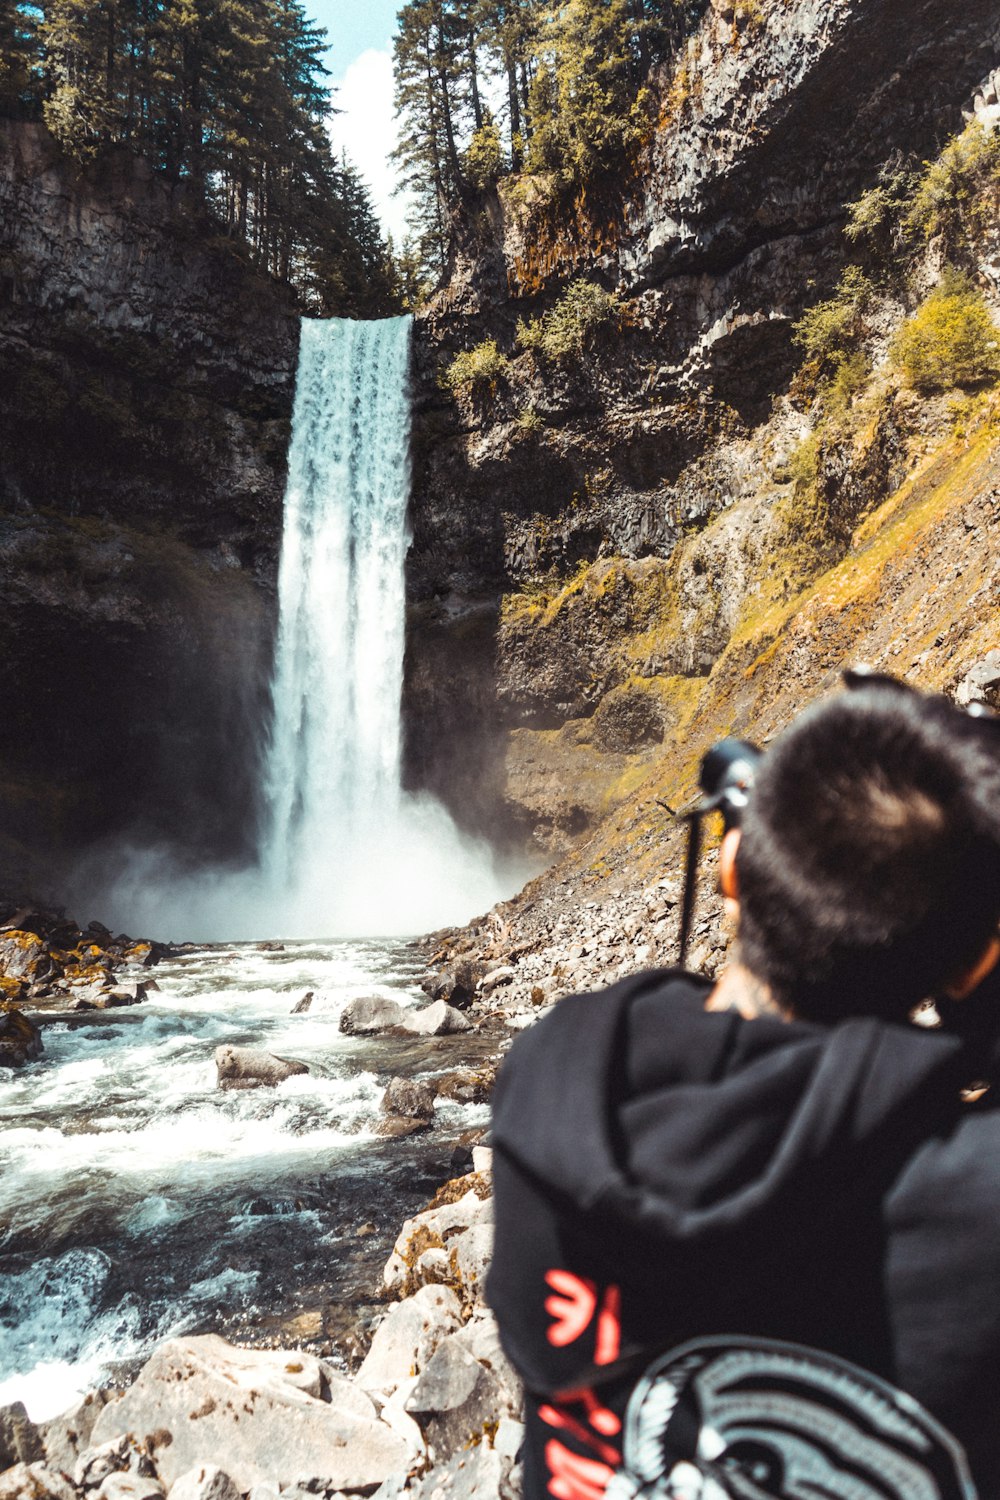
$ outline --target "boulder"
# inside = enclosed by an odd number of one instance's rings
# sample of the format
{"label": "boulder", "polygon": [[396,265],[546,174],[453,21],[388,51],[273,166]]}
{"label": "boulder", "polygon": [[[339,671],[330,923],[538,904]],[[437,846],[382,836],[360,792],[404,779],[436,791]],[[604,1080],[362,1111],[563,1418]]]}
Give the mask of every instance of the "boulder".
{"label": "boulder", "polygon": [[416,1011],[408,1010],[404,1012],[403,1026],[409,1032],[419,1035],[437,1036],[472,1030],[471,1024],[462,1013],[442,1000],[438,1000]]}
{"label": "boulder", "polygon": [[[384,1284],[389,1290],[406,1295],[423,1283],[425,1270],[431,1270],[435,1281],[441,1280],[439,1261],[425,1261],[426,1251],[446,1250],[449,1263],[448,1281],[464,1283],[463,1273],[458,1269],[455,1257],[460,1240],[474,1227],[481,1226],[486,1230],[485,1241],[491,1244],[492,1202],[478,1197],[475,1182],[460,1197],[428,1209],[404,1222],[383,1273]],[[474,1268],[470,1263],[467,1274],[472,1274]],[[469,1262],[472,1257],[467,1254],[463,1259]],[[466,1180],[458,1179],[459,1186]]]}
{"label": "boulder", "polygon": [[81,1452],[72,1471],[73,1480],[79,1486],[85,1488],[97,1488],[109,1475],[130,1470],[138,1472],[141,1467],[148,1470],[148,1463],[139,1463],[134,1444],[128,1434],[118,1433],[109,1439],[96,1436],[96,1423],[92,1446]]}
{"label": "boulder", "polygon": [[956,689],[956,702],[963,707],[968,707],[976,703],[982,703],[1000,710],[1000,649],[987,652],[983,660],[974,665]]}
{"label": "boulder", "polygon": [[259,1484],[294,1484],[297,1479],[318,1479],[326,1489],[368,1490],[408,1465],[407,1444],[378,1419],[373,1404],[345,1381],[330,1388],[331,1401],[317,1399],[295,1381],[311,1381],[309,1357],[298,1352],[238,1350],[216,1335],[169,1340],[158,1348],[124,1396],[103,1409],[94,1430],[95,1441],[106,1441],[123,1433],[131,1435],[152,1453],[158,1476],[170,1487],[192,1468],[216,1461],[242,1494]]}
{"label": "boulder", "polygon": [[453,965],[427,975],[421,983],[421,988],[435,1000],[443,1000],[462,1010],[471,1005],[475,997],[477,986],[485,970],[483,964],[472,960],[460,960]]}
{"label": "boulder", "polygon": [[153,1476],[130,1472],[124,1473],[118,1472],[110,1475],[104,1480],[96,1494],[95,1500],[162,1500],[166,1492],[163,1484]]}
{"label": "boulder", "polygon": [[4,932],[0,939],[0,973],[10,978],[34,979],[51,972],[51,960],[45,942],[32,932],[14,930]]}
{"label": "boulder", "polygon": [[290,1077],[309,1073],[309,1068],[302,1062],[282,1058],[259,1049],[223,1045],[216,1049],[215,1056],[218,1078],[218,1087],[222,1089],[241,1089],[276,1086]]}
{"label": "boulder", "polygon": [[0,1500],[77,1500],[77,1492],[73,1485],[62,1475],[48,1468],[43,1463],[18,1463],[0,1475]]}
{"label": "boulder", "polygon": [[347,1035],[372,1035],[403,1025],[405,1017],[409,1012],[395,1000],[380,996],[356,997],[346,1003],[340,1016],[339,1029]]}
{"label": "boulder", "polygon": [[196,1465],[184,1474],[170,1487],[169,1500],[241,1500],[240,1492],[230,1476],[223,1470],[211,1464]]}
{"label": "boulder", "polygon": [[40,1029],[32,1020],[5,1001],[0,1001],[0,1067],[18,1068],[42,1055],[43,1047]]}
{"label": "boulder", "polygon": [[146,1000],[149,988],[147,984],[133,981],[116,983],[104,993],[105,1005],[109,1008],[132,1005]]}
{"label": "boulder", "polygon": [[454,1334],[442,1341],[419,1376],[405,1403],[405,1410],[417,1417],[425,1433],[429,1454],[434,1461],[447,1458],[459,1449],[468,1447],[483,1434],[489,1423],[498,1421],[502,1392],[497,1377],[469,1353]]}
{"label": "boulder", "polygon": [[454,1280],[461,1288],[467,1302],[475,1302],[483,1296],[486,1275],[492,1259],[493,1247],[493,1227],[491,1221],[474,1225],[456,1237],[449,1247],[450,1257],[455,1274]]}
{"label": "boulder", "polygon": [[404,1301],[391,1307],[375,1332],[370,1349],[356,1377],[356,1384],[364,1390],[391,1391],[423,1366],[443,1339],[461,1325],[461,1306],[454,1292],[444,1286],[430,1285],[422,1287]]}
{"label": "boulder", "polygon": [[407,1493],[411,1500],[513,1500],[505,1486],[510,1472],[510,1463],[485,1441],[467,1450],[458,1452],[445,1465],[436,1465]]}
{"label": "boulder", "polygon": [[489,1102],[495,1082],[495,1068],[490,1065],[476,1069],[461,1069],[442,1076],[436,1080],[436,1084],[438,1095],[464,1104]]}
{"label": "boulder", "polygon": [[384,1092],[380,1107],[383,1113],[416,1119],[429,1120],[433,1117],[436,1094],[436,1090],[433,1085],[415,1080],[398,1077],[391,1080]]}
{"label": "boulder", "polygon": [[490,972],[483,978],[480,987],[482,995],[489,995],[499,988],[510,983],[516,976],[516,971],[514,967],[509,965],[501,965]]}
{"label": "boulder", "polygon": [[29,1417],[23,1403],[17,1402],[0,1409],[0,1472],[18,1463],[31,1464],[42,1460],[45,1456],[41,1432]]}
{"label": "boulder", "polygon": [[310,1009],[314,998],[314,991],[307,991],[293,1007],[291,1013],[294,1015],[307,1013]]}
{"label": "boulder", "polygon": [[89,1394],[60,1416],[43,1425],[41,1429],[46,1464],[51,1468],[72,1473],[81,1453],[91,1446],[93,1428],[99,1414],[107,1400],[106,1393],[99,1391]]}
{"label": "boulder", "polygon": [[375,1128],[375,1133],[381,1138],[394,1140],[405,1139],[417,1134],[429,1130],[432,1122],[428,1119],[400,1116],[386,1116],[378,1121]]}

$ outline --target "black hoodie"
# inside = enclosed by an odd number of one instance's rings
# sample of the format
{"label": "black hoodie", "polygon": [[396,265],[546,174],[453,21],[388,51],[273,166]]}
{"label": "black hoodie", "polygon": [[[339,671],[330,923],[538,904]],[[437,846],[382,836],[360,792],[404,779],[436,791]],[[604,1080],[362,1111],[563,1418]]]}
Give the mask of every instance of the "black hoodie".
{"label": "black hoodie", "polygon": [[629,1394],[649,1361],[693,1340],[742,1338],[785,1341],[837,1356],[907,1391],[962,1442],[983,1500],[1000,1498],[1000,1111],[960,1100],[977,1071],[958,1037],[857,1018],[832,1028],[704,1011],[709,985],[688,975],[661,970],[622,982],[604,992],[566,999],[516,1041],[500,1074],[494,1111],[496,1246],[487,1288],[504,1344],[529,1393],[525,1500],[597,1500],[622,1453],[618,1435]]}

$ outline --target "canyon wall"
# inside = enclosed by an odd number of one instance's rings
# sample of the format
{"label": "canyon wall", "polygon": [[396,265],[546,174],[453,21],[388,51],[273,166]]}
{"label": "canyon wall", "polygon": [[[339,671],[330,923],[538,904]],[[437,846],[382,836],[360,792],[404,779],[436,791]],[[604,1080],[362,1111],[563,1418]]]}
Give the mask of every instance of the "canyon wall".
{"label": "canyon wall", "polygon": [[168,840],[192,856],[237,857],[252,843],[258,754],[274,621],[274,586],[298,337],[297,311],[282,290],[253,274],[235,247],[192,218],[185,197],[126,154],[85,171],[62,159],[41,126],[0,121],[0,574],[3,596],[0,630],[0,863],[8,885],[45,891],[58,885],[60,862],[94,840],[128,831],[154,841]]}
{"label": "canyon wall", "polygon": [[[462,220],[449,282],[418,320],[416,484],[410,582],[414,608],[407,700],[412,774],[463,799],[468,819],[500,824],[549,853],[563,849],[609,811],[687,716],[745,614],[747,599],[787,564],[771,523],[790,487],[787,463],[810,432],[812,417],[793,379],[803,357],[790,335],[804,308],[834,286],[848,250],[842,234],[847,204],[874,185],[887,164],[931,158],[963,125],[961,108],[1000,55],[1000,24],[992,5],[944,0],[765,0],[752,4],[715,0],[681,57],[655,79],[658,115],[643,157],[618,179],[560,198],[541,179],[507,179]],[[904,478],[908,462],[899,409],[887,395],[868,439],[829,478],[845,509],[833,529],[846,547],[853,522]],[[567,288],[584,280],[615,296],[612,312],[570,359],[548,359],[517,341],[518,322],[550,314]],[[492,338],[504,363],[496,377],[450,393],[440,383],[453,358]]]}

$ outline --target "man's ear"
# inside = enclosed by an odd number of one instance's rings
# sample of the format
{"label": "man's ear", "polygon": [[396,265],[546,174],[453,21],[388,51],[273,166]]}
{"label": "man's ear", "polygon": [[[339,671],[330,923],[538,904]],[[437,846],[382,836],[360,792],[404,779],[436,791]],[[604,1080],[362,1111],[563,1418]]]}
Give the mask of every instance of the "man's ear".
{"label": "man's ear", "polygon": [[738,878],[736,868],[736,858],[741,836],[738,827],[730,830],[724,835],[720,848],[719,859],[719,887],[726,900],[739,901]]}
{"label": "man's ear", "polygon": [[991,938],[976,961],[960,972],[945,988],[944,993],[948,998],[958,1001],[966,998],[987,978],[1000,960],[1000,935]]}

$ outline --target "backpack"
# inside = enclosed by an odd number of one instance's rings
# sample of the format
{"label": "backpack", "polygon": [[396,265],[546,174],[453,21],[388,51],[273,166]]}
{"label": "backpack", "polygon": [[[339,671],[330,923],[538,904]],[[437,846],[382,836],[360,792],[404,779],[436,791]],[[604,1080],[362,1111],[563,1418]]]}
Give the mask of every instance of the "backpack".
{"label": "backpack", "polygon": [[606,1489],[606,1500],[844,1500],[976,1500],[976,1492],[961,1445],[918,1402],[886,1382],[835,1356],[789,1343],[738,1337],[713,1337],[690,1342],[656,1359],[637,1383],[628,1403],[623,1430],[623,1464]]}

